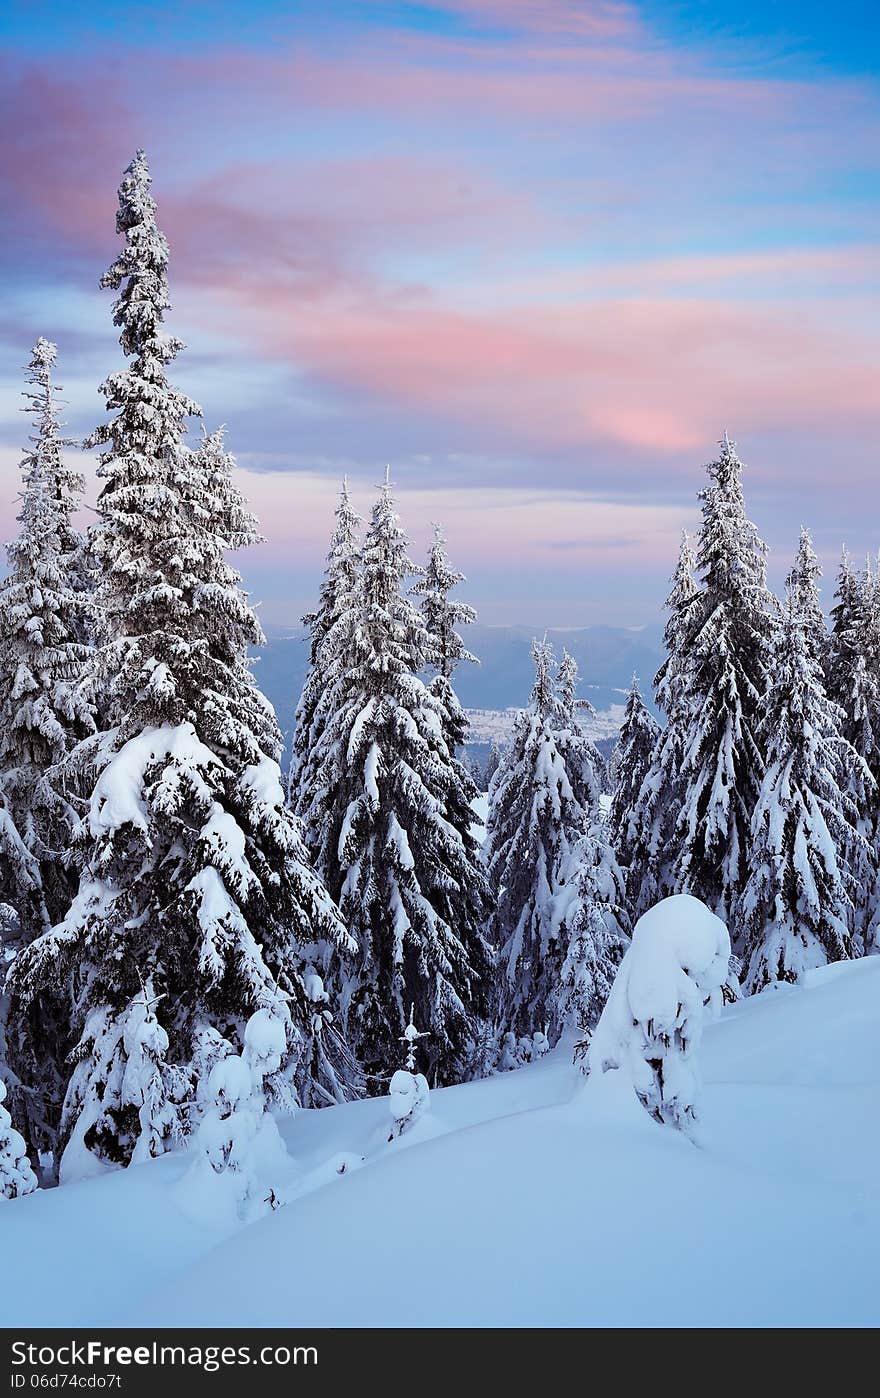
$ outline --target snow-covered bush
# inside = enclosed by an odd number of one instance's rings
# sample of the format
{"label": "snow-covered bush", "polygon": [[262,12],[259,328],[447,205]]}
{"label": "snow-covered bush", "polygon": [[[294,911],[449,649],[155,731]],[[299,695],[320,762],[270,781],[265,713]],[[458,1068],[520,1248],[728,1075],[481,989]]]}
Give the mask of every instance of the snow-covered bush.
{"label": "snow-covered bush", "polygon": [[536,1030],[532,1035],[527,1034],[517,1037],[511,1030],[502,1035],[495,1065],[497,1072],[510,1071],[520,1068],[545,1056],[551,1046],[549,1038],[543,1030]]}
{"label": "snow-covered bush", "polygon": [[675,895],[658,903],[640,918],[589,1046],[585,1066],[594,1087],[606,1074],[617,1071],[622,1087],[630,1084],[645,1108],[655,1120],[691,1135],[698,1119],[697,1102],[700,1083],[697,1058],[704,1020],[720,1011],[723,986],[728,976],[730,945],[726,925],[699,900],[689,895]]}
{"label": "snow-covered bush", "polygon": [[250,1018],[245,1030],[243,1055],[230,1054],[214,1065],[208,1080],[207,1093],[212,1103],[202,1118],[195,1139],[196,1158],[178,1188],[178,1199],[185,1211],[211,1224],[250,1220],[284,1203],[284,1191],[290,1171],[290,1160],[273,1117],[267,1112],[263,1081],[277,1071],[286,1053],[286,1033],[283,1021],[261,1009]]}
{"label": "snow-covered bush", "polygon": [[429,1085],[424,1075],[416,1072],[415,1046],[418,1040],[427,1036],[414,1027],[411,1008],[410,1018],[401,1038],[406,1047],[405,1067],[394,1072],[389,1089],[389,1108],[392,1121],[392,1126],[388,1139],[390,1141],[401,1135],[413,1125],[426,1111],[429,1100]]}
{"label": "snow-covered bush", "polygon": [[19,1132],[13,1128],[10,1115],[4,1104],[6,1097],[6,1085],[0,1079],[0,1199],[12,1199],[33,1192],[37,1187],[37,1180],[27,1156],[25,1142]]}

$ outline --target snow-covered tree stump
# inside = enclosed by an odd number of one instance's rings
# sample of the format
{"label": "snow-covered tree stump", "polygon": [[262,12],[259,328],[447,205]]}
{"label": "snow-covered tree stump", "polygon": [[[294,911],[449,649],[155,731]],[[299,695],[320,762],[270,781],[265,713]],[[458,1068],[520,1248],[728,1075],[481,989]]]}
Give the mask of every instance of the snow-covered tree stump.
{"label": "snow-covered tree stump", "polygon": [[640,918],[589,1046],[586,1063],[591,1091],[600,1091],[610,1085],[605,1075],[612,1073],[625,1091],[628,1083],[654,1120],[692,1135],[698,1119],[699,1074],[698,1053],[704,1021],[720,1011],[731,951],[726,925],[699,900],[689,895],[674,895],[657,904]]}

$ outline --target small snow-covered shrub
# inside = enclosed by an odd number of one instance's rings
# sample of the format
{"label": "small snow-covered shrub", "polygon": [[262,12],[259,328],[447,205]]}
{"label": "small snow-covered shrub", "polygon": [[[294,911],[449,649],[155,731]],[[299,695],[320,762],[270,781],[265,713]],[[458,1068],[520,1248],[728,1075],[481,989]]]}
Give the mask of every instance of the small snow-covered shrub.
{"label": "small snow-covered shrub", "polygon": [[389,1108],[392,1119],[392,1125],[388,1140],[392,1140],[404,1133],[423,1115],[429,1100],[429,1089],[427,1081],[423,1074],[402,1069],[396,1071],[392,1076],[389,1093]]}
{"label": "small snow-covered shrub", "polygon": [[208,1079],[208,1097],[212,1103],[202,1118],[195,1140],[196,1159],[179,1186],[178,1199],[187,1212],[213,1224],[250,1220],[284,1202],[284,1188],[291,1164],[273,1117],[266,1110],[264,1079],[277,1071],[286,1051],[285,1024],[263,1009],[253,1015],[246,1026],[244,1054],[230,1054],[215,1064]]}
{"label": "small snow-covered shrub", "polygon": [[426,1037],[425,1033],[417,1030],[413,1023],[413,1008],[411,1007],[410,1019],[401,1038],[406,1047],[405,1067],[396,1071],[392,1077],[389,1090],[389,1109],[393,1124],[388,1139],[393,1140],[411,1127],[425,1112],[429,1099],[429,1085],[424,1075],[416,1072],[415,1045],[420,1038]]}
{"label": "small snow-covered shrub", "polygon": [[719,1013],[729,965],[730,945],[726,925],[701,902],[690,895],[675,895],[658,903],[640,918],[589,1046],[585,1067],[591,1079],[600,1080],[606,1073],[618,1071],[624,1084],[628,1079],[642,1104],[654,1119],[691,1135],[697,1121],[697,1102],[700,1083],[697,1056],[704,1020]]}
{"label": "small snow-covered shrub", "polygon": [[28,1159],[24,1139],[12,1125],[10,1114],[3,1104],[6,1098],[6,1085],[0,1079],[0,1199],[11,1199],[28,1194],[37,1189],[37,1180]]}
{"label": "small snow-covered shrub", "polygon": [[537,1061],[549,1051],[551,1045],[547,1034],[542,1030],[537,1030],[531,1035],[527,1034],[518,1037],[511,1031],[507,1031],[502,1037],[498,1051],[496,1071],[511,1071],[522,1067],[529,1063]]}

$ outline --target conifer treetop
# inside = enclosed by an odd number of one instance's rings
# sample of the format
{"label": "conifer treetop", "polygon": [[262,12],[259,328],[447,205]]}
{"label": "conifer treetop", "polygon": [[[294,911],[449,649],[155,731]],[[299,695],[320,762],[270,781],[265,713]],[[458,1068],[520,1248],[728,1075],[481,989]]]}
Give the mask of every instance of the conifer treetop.
{"label": "conifer treetop", "polygon": [[411,591],[422,598],[422,610],[428,631],[433,641],[431,662],[440,676],[449,680],[460,662],[480,663],[467,649],[456,627],[476,622],[477,612],[469,605],[451,597],[450,593],[465,580],[465,575],[451,567],[446,550],[446,541],[440,524],[433,523],[434,537],[427,566]]}

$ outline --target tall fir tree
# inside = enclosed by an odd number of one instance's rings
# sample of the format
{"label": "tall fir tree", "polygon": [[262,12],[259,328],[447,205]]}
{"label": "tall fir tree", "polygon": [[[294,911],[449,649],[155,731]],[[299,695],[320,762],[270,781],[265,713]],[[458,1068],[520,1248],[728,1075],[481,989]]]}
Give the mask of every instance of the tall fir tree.
{"label": "tall fir tree", "polygon": [[683,530],[677,563],[665,605],[668,614],[664,632],[665,658],[654,680],[656,702],[666,719],[656,738],[651,759],[631,808],[626,813],[621,802],[614,817],[620,847],[626,850],[627,888],[634,918],[642,915],[657,902],[675,892],[676,826],[683,799],[682,766],[693,711],[689,669],[699,614],[700,590],[694,576],[698,564],[687,533]]}
{"label": "tall fir tree", "polygon": [[573,848],[569,868],[562,871],[562,885],[554,899],[554,915],[558,939],[565,951],[553,1004],[550,1039],[558,1039],[566,1029],[576,1034],[582,1042],[588,1039],[600,1017],[630,937],[631,925],[626,905],[625,879],[612,843],[608,820],[602,811],[594,813],[588,829]]}
{"label": "tall fir tree", "polygon": [[847,790],[863,763],[841,733],[842,711],[827,697],[812,638],[796,598],[790,595],[787,613],[778,627],[774,647],[775,665],[763,715],[761,740],[766,744],[767,766],[752,818],[750,857],[751,873],[741,904],[748,989],[754,992],[777,982],[798,982],[809,969],[852,955],[849,921],[853,881],[847,858],[855,837],[855,806]]}
{"label": "tall fir tree", "polygon": [[880,951],[880,601],[876,580],[856,570],[844,549],[838,577],[830,648],[828,694],[842,708],[842,733],[865,764],[851,775],[848,793],[855,803],[858,838],[852,841],[849,858],[858,890],[852,914],[851,931],[855,951],[865,953]]}
{"label": "tall fir tree", "polygon": [[88,601],[75,584],[82,542],[72,522],[84,489],[84,478],[66,465],[56,386],[52,377],[57,348],[43,338],[36,342],[28,369],[28,410],[33,416],[32,445],[23,458],[19,536],[7,546],[9,573],[0,586],[0,793],[3,809],[2,831],[7,835],[0,877],[0,898],[17,909],[23,941],[30,941],[66,912],[76,887],[67,852],[78,817],[59,768],[76,744],[94,729],[91,701],[93,658],[90,648],[81,641]]}
{"label": "tall fir tree", "polygon": [[815,551],[809,530],[802,526],[800,533],[798,548],[793,565],[786,580],[786,586],[791,606],[801,619],[806,641],[814,658],[822,666],[823,676],[828,676],[830,661],[830,652],[828,630],[820,599],[820,584],[822,569]]}
{"label": "tall fir tree", "polygon": [[490,745],[483,774],[483,791],[488,792],[491,786],[492,781],[503,759],[503,751],[497,740],[493,739]]}
{"label": "tall fir tree", "polygon": [[440,1084],[456,1081],[470,1059],[488,989],[489,954],[481,929],[489,894],[466,813],[472,784],[447,743],[448,708],[418,675],[434,659],[436,642],[429,634],[422,615],[403,590],[413,572],[387,477],[373,509],[362,552],[362,568],[350,606],[326,638],[335,655],[326,696],[327,716],[299,801],[316,840],[315,860],[360,949],[345,966],[340,996],[348,1037],[375,1081],[396,1063],[397,1044],[412,1006],[425,1031],[429,1076]]}
{"label": "tall fir tree", "polygon": [[[53,373],[57,348],[42,337],[36,342],[28,368],[27,409],[34,421],[30,447],[23,457],[19,536],[8,546],[9,574],[0,587],[0,786],[0,895],[15,910],[17,943],[29,944],[66,913],[78,885],[72,843],[81,812],[76,800],[83,795],[68,760],[79,742],[93,731],[94,654],[88,643],[90,604],[80,582],[82,541],[72,521],[84,488],[82,476],[67,465]],[[0,995],[0,1032],[13,1111],[34,1151],[51,1149],[63,1085],[63,1063],[71,1005],[69,985],[61,980],[47,985],[25,1012],[17,1012],[6,995]]]}
{"label": "tall fir tree", "polygon": [[452,569],[446,551],[446,543],[439,525],[435,525],[433,542],[427,566],[412,588],[412,594],[421,597],[421,611],[429,641],[429,666],[436,673],[429,687],[444,709],[444,734],[449,751],[454,754],[465,746],[468,734],[468,722],[452,684],[453,674],[462,662],[480,663],[467,649],[457,628],[477,621],[477,615],[474,608],[449,595],[464,580],[464,575]]}
{"label": "tall fir tree", "polygon": [[566,950],[554,901],[567,872],[572,869],[572,852],[598,810],[602,773],[602,760],[578,721],[575,696],[576,666],[569,655],[555,674],[553,650],[546,641],[534,644],[535,680],[528,709],[518,716],[512,743],[494,777],[490,792],[486,855],[495,901],[489,936],[498,949],[498,1018],[501,1032],[521,1035],[557,1030],[556,1004]]}
{"label": "tall fir tree", "polygon": [[673,876],[676,891],[696,895],[735,930],[736,907],[749,872],[750,821],[765,772],[760,717],[767,688],[768,643],[777,607],[766,585],[765,546],[745,511],[741,477],[742,466],[732,442],[725,433],[718,458],[707,466],[711,484],[702,491],[703,518],[697,555],[702,587],[694,604],[693,626],[682,678],[687,714],[681,769],[681,799],[674,834],[675,861]]}
{"label": "tall fir tree", "polygon": [[316,853],[320,847],[320,831],[311,829],[309,803],[315,777],[314,763],[319,760],[320,740],[328,715],[328,700],[334,681],[347,663],[350,636],[343,634],[354,612],[356,590],[360,575],[360,534],[362,521],[351,504],[347,477],[342,484],[335,513],[335,523],[316,610],[303,618],[310,634],[308,670],[296,711],[289,778],[289,801],[303,822],[308,847]]}
{"label": "tall fir tree", "polygon": [[625,871],[633,869],[632,887],[627,877],[627,896],[635,902],[638,898],[638,846],[631,823],[647,774],[651,768],[661,730],[656,720],[645,706],[637,676],[633,675],[618,739],[611,761],[611,778],[612,796],[609,817],[609,833],[618,861]]}
{"label": "tall fir tree", "polygon": [[[60,977],[72,977],[75,991],[73,1067],[61,1115],[62,1177],[71,1178],[107,1164],[127,1164],[146,1137],[153,1155],[195,1124],[196,1087],[216,1060],[240,1049],[249,1016],[262,1009],[283,1025],[289,1052],[274,1089],[283,1097],[311,1035],[301,971],[304,945],[349,942],[336,910],[308,863],[296,820],[284,805],[278,764],[281,742],[273,712],[252,683],[246,648],[262,641],[261,629],[224,551],[255,539],[256,526],[231,478],[232,462],[215,436],[193,452],[183,442],[186,420],[198,407],[169,384],[166,371],[182,343],[166,333],[168,247],[156,224],[146,158],[139,151],[120,184],[117,226],[125,247],[102,281],[119,292],[113,312],[128,365],[101,386],[112,418],[95,432],[103,482],[92,546],[101,568],[100,602],[109,633],[100,658],[115,722],[92,749],[97,775],[83,834],[88,849],[77,895],[65,919],[18,955],[11,971],[12,997],[23,1009]],[[156,1014],[148,1054],[137,1031],[144,985],[149,985]]]}
{"label": "tall fir tree", "polygon": [[866,601],[864,581],[855,568],[851,555],[844,547],[841,555],[835,590],[835,604],[831,610],[832,621],[829,648],[827,685],[829,696],[846,709],[852,687],[853,676],[864,638],[866,614]]}
{"label": "tall fir tree", "polygon": [[454,687],[453,677],[460,664],[480,664],[476,657],[468,651],[458,628],[478,621],[475,608],[450,595],[466,578],[450,564],[441,527],[434,524],[434,537],[425,571],[419,575],[410,592],[419,599],[428,642],[428,671],[435,672],[427,688],[440,706],[443,735],[450,768],[443,819],[458,836],[470,867],[458,900],[456,929],[476,974],[472,1008],[478,1027],[472,1037],[468,1055],[459,1062],[465,1077],[482,1071],[480,1044],[485,1041],[482,1027],[490,1011],[492,987],[492,964],[485,932],[491,898],[480,845],[474,834],[474,804],[480,793],[473,771],[464,753],[470,726]]}

